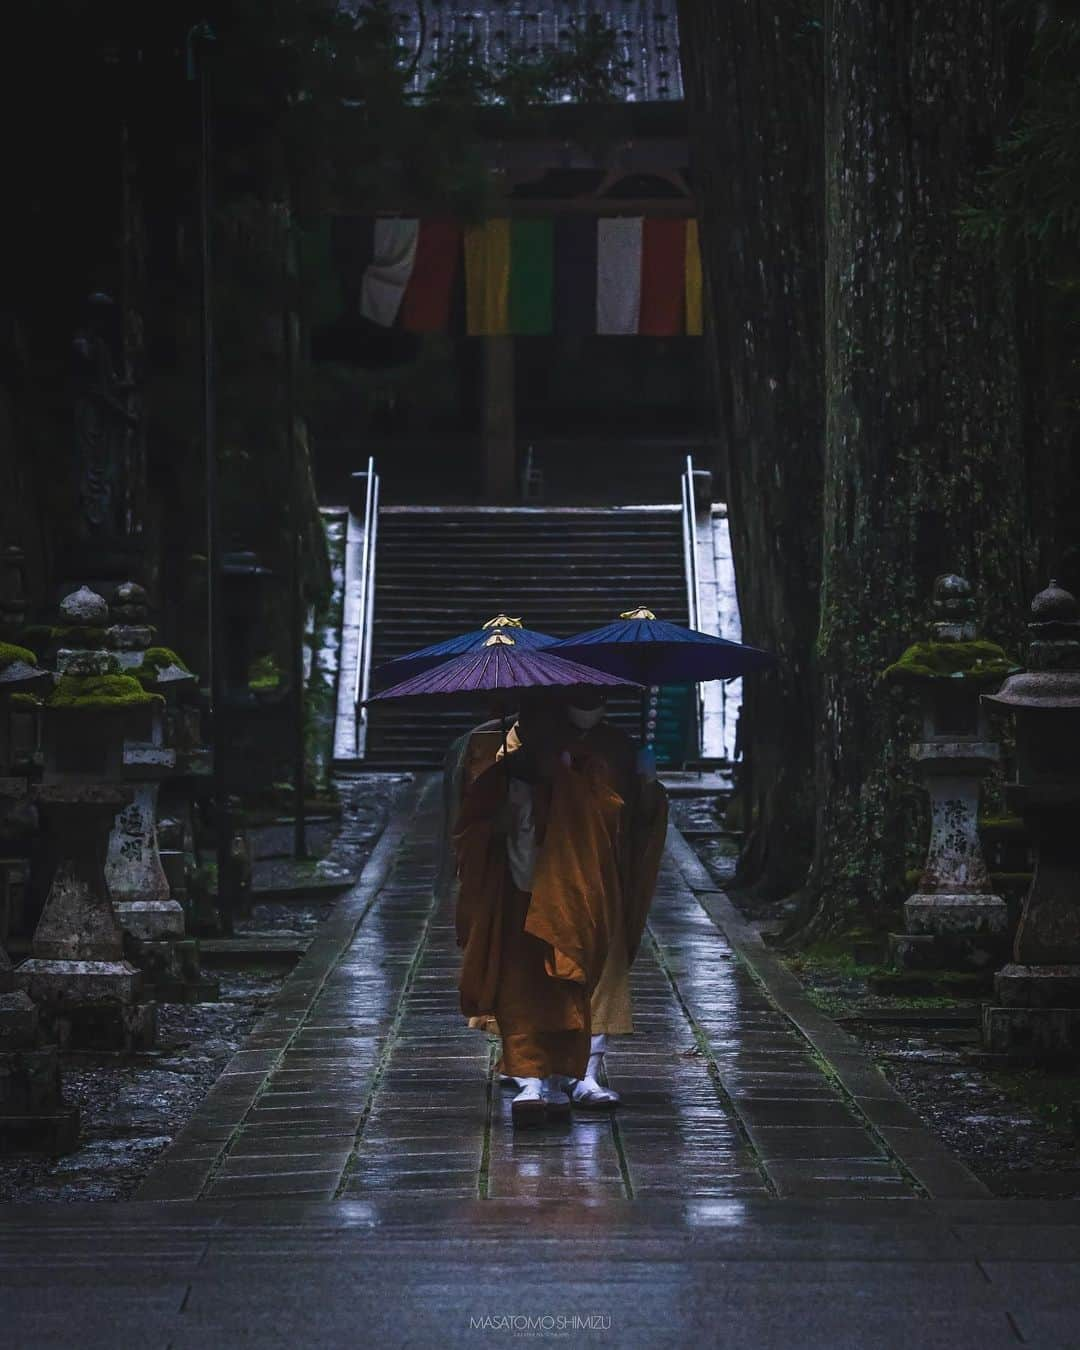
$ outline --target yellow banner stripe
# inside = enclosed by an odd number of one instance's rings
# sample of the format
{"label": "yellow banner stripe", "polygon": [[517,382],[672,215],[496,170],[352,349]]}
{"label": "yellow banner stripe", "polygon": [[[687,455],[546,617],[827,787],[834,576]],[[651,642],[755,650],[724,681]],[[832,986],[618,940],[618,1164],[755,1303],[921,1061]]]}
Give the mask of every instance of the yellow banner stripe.
{"label": "yellow banner stripe", "polygon": [[509,333],[509,294],[511,251],[510,221],[506,218],[498,218],[476,225],[467,226],[465,232],[466,298],[466,325],[468,335],[495,335]]}

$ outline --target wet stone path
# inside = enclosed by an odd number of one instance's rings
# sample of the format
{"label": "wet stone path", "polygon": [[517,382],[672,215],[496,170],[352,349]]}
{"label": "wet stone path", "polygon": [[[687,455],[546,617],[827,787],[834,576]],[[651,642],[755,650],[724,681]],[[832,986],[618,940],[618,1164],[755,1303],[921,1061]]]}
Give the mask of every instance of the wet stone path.
{"label": "wet stone path", "polygon": [[911,1199],[935,1192],[923,1160],[938,1167],[949,1196],[968,1194],[963,1179],[852,1042],[842,1041],[834,1066],[728,939],[714,912],[720,898],[687,875],[686,845],[673,830],[645,943],[632,974],[637,1034],[614,1041],[607,1070],[624,1103],[611,1114],[576,1112],[569,1124],[513,1133],[509,1113],[511,1093],[498,1084],[496,1042],[466,1027],[458,1011],[453,915],[431,899],[439,795],[430,781],[392,820],[356,887],[339,902],[285,986],[196,1115],[144,1183],[136,1198],[160,1200],[374,1200],[391,1197],[496,1201],[527,1199],[615,1201],[673,1198]]}

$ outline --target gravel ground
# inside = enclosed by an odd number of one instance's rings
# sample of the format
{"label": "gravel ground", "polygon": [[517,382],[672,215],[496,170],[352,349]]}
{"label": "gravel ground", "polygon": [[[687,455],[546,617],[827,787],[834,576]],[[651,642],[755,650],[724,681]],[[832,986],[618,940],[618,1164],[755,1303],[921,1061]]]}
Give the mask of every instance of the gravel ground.
{"label": "gravel ground", "polygon": [[[216,969],[211,972],[221,985],[218,1003],[159,1005],[158,1048],[121,1063],[112,1059],[65,1056],[62,1062],[64,1095],[81,1109],[81,1140],[79,1150],[56,1161],[28,1155],[0,1159],[0,1202],[123,1200],[130,1197],[153,1163],[191,1116],[287,977],[285,968],[268,966],[264,968]],[[329,864],[358,874],[369,856],[391,810],[411,780],[408,775],[365,775],[340,781],[341,830],[333,839],[325,826],[311,834]],[[310,937],[332,908],[332,899],[307,902],[260,901],[250,917],[237,922],[238,934]],[[271,858],[291,845],[291,827],[277,824],[256,830],[256,851]],[[296,867],[283,859],[268,859],[269,865]]]}
{"label": "gravel ground", "polygon": [[128,1198],[175,1133],[188,1120],[284,980],[287,972],[279,970],[220,971],[221,999],[215,1003],[159,1006],[159,1048],[122,1063],[103,1058],[65,1057],[63,1064],[64,1094],[81,1109],[81,1144],[77,1151],[57,1160],[23,1156],[0,1159],[0,1202],[119,1200]]}
{"label": "gravel ground", "polygon": [[895,1088],[924,1121],[997,1195],[1080,1197],[1080,1161],[1075,1134],[1044,1119],[1034,1108],[1006,1091],[998,1079],[999,1070],[982,1067],[970,1057],[980,1053],[977,1029],[926,1029],[914,1034],[909,1031],[889,1032],[873,1026],[852,1029],[880,1065]]}

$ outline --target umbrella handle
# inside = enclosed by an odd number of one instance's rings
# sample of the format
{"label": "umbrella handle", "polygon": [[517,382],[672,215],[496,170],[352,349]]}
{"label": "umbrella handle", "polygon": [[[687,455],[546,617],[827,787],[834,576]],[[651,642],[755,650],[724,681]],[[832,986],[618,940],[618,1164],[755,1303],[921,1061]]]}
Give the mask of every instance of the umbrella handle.
{"label": "umbrella handle", "polygon": [[647,749],[655,743],[655,728],[650,736],[650,706],[653,698],[657,698],[657,707],[659,698],[659,686],[649,685],[643,688],[641,699],[641,723],[640,736],[642,747]]}

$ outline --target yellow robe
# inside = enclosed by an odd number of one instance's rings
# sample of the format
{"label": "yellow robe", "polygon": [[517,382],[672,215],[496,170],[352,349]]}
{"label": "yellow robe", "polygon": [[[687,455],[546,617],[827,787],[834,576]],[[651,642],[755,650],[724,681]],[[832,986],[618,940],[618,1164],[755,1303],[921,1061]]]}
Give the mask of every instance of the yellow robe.
{"label": "yellow robe", "polygon": [[613,725],[603,722],[584,733],[567,724],[556,729],[557,750],[568,753],[575,764],[585,768],[620,801],[618,830],[613,844],[617,875],[610,883],[615,918],[608,931],[606,958],[592,995],[591,1005],[593,1034],[629,1034],[634,1028],[628,975],[641,941],[653,896],[666,838],[668,812],[666,792],[658,781],[647,782],[637,773],[635,747],[628,737]]}

